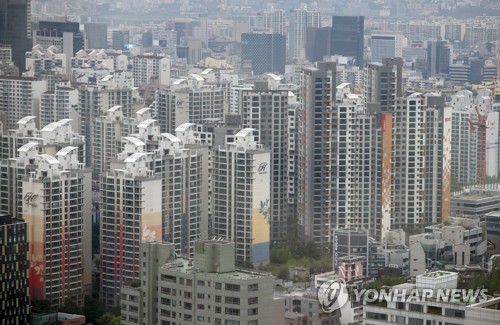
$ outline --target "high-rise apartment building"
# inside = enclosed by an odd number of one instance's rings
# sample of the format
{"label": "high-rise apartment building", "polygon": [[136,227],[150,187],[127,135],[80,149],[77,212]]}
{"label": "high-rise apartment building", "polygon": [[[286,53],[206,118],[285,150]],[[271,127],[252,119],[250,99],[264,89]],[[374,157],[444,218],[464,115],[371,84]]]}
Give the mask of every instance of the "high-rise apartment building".
{"label": "high-rise apartment building", "polygon": [[318,62],[316,68],[304,68],[301,72],[301,77],[299,91],[301,104],[295,116],[296,120],[296,149],[297,163],[296,167],[297,179],[297,217],[300,230],[304,238],[320,243],[328,243],[331,237],[332,217],[332,191],[336,191],[336,176],[333,163],[336,158],[336,153],[333,141],[336,131],[334,127],[332,116],[334,110],[336,73],[335,63]]}
{"label": "high-rise apartment building", "polygon": [[430,94],[426,94],[424,99],[426,107],[425,132],[425,166],[434,166],[425,170],[425,198],[424,223],[443,223],[450,215],[451,168],[452,148],[451,144],[452,138],[452,111],[450,107],[446,105],[444,96]]}
{"label": "high-rise apartment building", "polygon": [[5,0],[0,3],[0,44],[10,44],[12,51],[12,59],[21,73],[25,68],[25,53],[29,50],[32,45],[31,24],[31,0]]}
{"label": "high-rise apartment building", "polygon": [[289,41],[288,39],[289,47],[289,57],[294,58],[305,58],[306,35],[307,27],[321,28],[321,15],[319,11],[313,11],[307,10],[307,7],[298,9],[292,10],[289,15]]}
{"label": "high-rise apartment building", "polygon": [[66,147],[57,153],[57,158],[48,154],[38,155],[32,163],[37,163],[37,168],[22,180],[22,217],[30,226],[29,238],[30,246],[30,296],[32,300],[46,300],[52,308],[58,308],[65,305],[70,301],[78,306],[83,307],[84,295],[91,292],[92,280],[92,263],[91,240],[87,240],[91,232],[91,213],[92,209],[91,194],[91,171],[82,169],[84,164],[79,163],[77,155],[78,147]]}
{"label": "high-rise apartment building", "polygon": [[407,97],[398,98],[393,111],[393,143],[392,158],[394,191],[393,200],[394,213],[391,228],[395,228],[420,223],[435,223],[444,221],[449,216],[450,200],[449,202],[451,174],[451,109],[443,105],[444,101],[417,93],[415,93]]}
{"label": "high-rise apartment building", "polygon": [[454,181],[464,185],[477,182],[478,169],[477,162],[477,133],[471,131],[471,123],[477,123],[477,114],[474,109],[473,96],[472,92],[467,90],[462,90],[451,96],[452,119],[451,156],[452,177]]}
{"label": "high-rise apartment building", "polygon": [[76,135],[72,132],[71,128],[67,120],[63,120],[49,125],[39,132],[34,126],[33,117],[27,117],[19,121],[19,130],[10,130],[6,138],[2,137],[2,145],[9,149],[4,152],[0,161],[0,178],[4,180],[4,184],[0,188],[1,195],[0,202],[0,213],[5,213],[21,218],[23,212],[22,209],[23,195],[21,181],[37,168],[37,155],[41,153],[54,155],[64,148],[69,146],[77,148],[78,156],[82,164],[85,160],[85,143],[82,136]]}
{"label": "high-rise apartment building", "polygon": [[110,169],[111,163],[123,149],[124,143],[135,140],[126,138],[135,131],[137,125],[146,120],[151,119],[150,108],[144,108],[136,112],[136,119],[123,116],[122,106],[117,105],[111,108],[104,114],[95,118],[93,130],[93,136],[94,146],[92,147],[93,169],[96,174],[100,174],[104,173]]}
{"label": "high-rise apartment building", "polygon": [[47,125],[40,130],[36,126],[36,116],[27,116],[18,121],[17,128],[8,130],[6,134],[0,134],[0,143],[2,146],[0,153],[0,160],[4,160],[17,157],[18,149],[29,142],[34,142],[38,143],[42,153],[48,153],[53,155],[61,149],[67,146],[75,146],[79,148],[79,160],[85,163],[85,142],[83,136],[72,130],[73,121],[69,119],[63,119]]}
{"label": "high-rise apartment building", "polygon": [[107,49],[107,25],[104,23],[84,23],[84,30],[87,41],[86,48],[89,49]]}
{"label": "high-rise apartment building", "polygon": [[65,84],[61,84],[56,86],[54,91],[49,91],[45,92],[41,95],[40,108],[40,127],[43,127],[53,122],[65,119],[71,119],[75,121],[73,124],[75,130],[80,130],[80,123],[79,119],[80,115],[79,110],[79,95],[77,89]]}
{"label": "high-rise apartment building", "polygon": [[[106,113],[110,108],[120,105],[124,117],[133,118],[136,110],[143,108],[143,102],[139,98],[137,90],[126,80],[122,80],[114,75],[108,75],[99,81],[97,85],[82,85],[78,87],[79,93],[79,101],[81,124],[81,132],[85,137],[87,144],[87,157],[91,157],[92,148],[94,143],[93,137],[92,126],[96,118]],[[92,158],[89,158],[87,164],[91,164]]]}
{"label": "high-rise apartment building", "polygon": [[120,168],[113,168],[101,177],[101,293],[101,301],[108,306],[118,306],[120,299],[120,289],[121,285],[130,281],[139,279],[140,273],[140,243],[143,241],[160,240],[162,235],[162,178],[156,175],[149,169],[148,162],[152,158],[150,154],[143,152],[136,152],[124,159]]}
{"label": "high-rise apartment building", "polygon": [[[208,189],[208,175],[203,175],[204,165],[209,159],[196,151],[185,147],[179,138],[168,133],[160,134],[157,120],[148,119],[137,125],[138,133],[124,137],[124,149],[111,164],[110,171],[102,176],[101,189],[101,224],[104,231],[101,238],[102,246],[101,253],[103,281],[102,301],[107,305],[114,306],[119,303],[119,287],[127,281],[137,280],[139,276],[138,261],[137,257],[140,240],[164,240],[172,243],[176,254],[192,255],[195,241],[199,239],[201,230],[200,226],[208,214],[206,203],[201,200],[206,194],[200,192],[204,189]],[[117,250],[124,260],[117,264],[115,254]],[[108,186],[118,182],[120,187]]]}
{"label": "high-rise apartment building", "polygon": [[368,229],[375,233],[377,223],[375,219],[379,211],[376,199],[375,187],[377,160],[375,137],[377,124],[376,115],[368,113],[365,108],[361,97],[350,92],[350,84],[342,84],[337,86],[335,108],[332,114],[332,122],[337,130],[329,140],[333,142],[332,169],[336,176],[333,181],[337,186],[329,191],[331,203],[332,227],[339,229],[353,228]]}
{"label": "high-rise apartment building", "polygon": [[285,71],[286,47],[286,37],[281,34],[246,33],[242,33],[241,38],[242,45],[241,48],[241,61],[242,65],[246,61],[251,61],[252,70],[255,75],[267,73],[276,73],[283,74]]}
{"label": "high-rise apartment building", "polygon": [[36,44],[30,51],[26,52],[26,70],[23,74],[24,77],[35,77],[48,80],[48,90],[53,91],[57,79],[68,79],[71,72],[71,57],[62,52],[61,50],[54,46],[43,47],[42,45]]}
{"label": "high-rise apartment building", "polygon": [[286,36],[287,32],[286,27],[286,15],[284,10],[280,9],[273,8],[269,11],[266,11],[262,13],[258,13],[256,20],[257,20],[256,24],[258,28],[262,28],[273,34],[281,34]]}
{"label": "high-rise apartment building", "polygon": [[364,16],[332,16],[331,46],[331,55],[339,55],[353,58],[355,60],[354,64],[360,67],[364,66]]}
{"label": "high-rise apartment building", "polygon": [[235,243],[218,240],[197,241],[193,259],[175,258],[171,246],[165,243],[147,242],[141,244],[141,288],[135,288],[128,286],[122,288],[121,309],[123,324],[155,324],[159,323],[194,324],[273,324],[273,278],[270,274],[235,268]]}
{"label": "high-rise apartment building", "polygon": [[13,129],[17,127],[17,122],[24,117],[34,115],[39,117],[38,110],[39,112],[41,95],[47,90],[47,81],[43,80],[37,80],[33,78],[8,77],[4,76],[0,78],[0,112],[5,113],[7,117],[6,129]]}
{"label": "high-rise apartment building", "polygon": [[364,96],[365,106],[368,108],[379,110],[383,112],[388,112],[392,110],[397,98],[403,96],[403,91],[402,70],[403,62],[401,58],[385,58],[382,63],[367,63],[364,76]]}
{"label": "high-rise apartment building", "polygon": [[169,89],[160,89],[156,90],[154,107],[152,113],[153,117],[159,121],[161,132],[167,132],[173,134],[177,126],[186,123],[201,123],[207,119],[223,119],[224,115],[229,110],[229,101],[227,98],[229,83],[219,83],[205,82],[200,75],[193,74],[185,79],[176,80]]}
{"label": "high-rise apartment building", "polygon": [[151,83],[153,79],[157,79],[159,86],[170,86],[170,74],[171,62],[170,58],[158,56],[148,55],[139,55],[134,57],[132,61],[133,69],[134,86],[138,87],[141,86],[145,86]]}
{"label": "high-rise apartment building", "polygon": [[210,209],[212,224],[212,235],[216,236],[235,243],[236,251],[236,262],[241,263],[250,263],[254,265],[269,263],[270,227],[270,179],[271,175],[270,162],[270,153],[254,140],[253,129],[246,128],[240,131],[234,136],[234,142],[211,149],[210,176]]}
{"label": "high-rise apartment building", "polygon": [[296,95],[291,91],[296,91],[295,85],[273,84],[280,79],[276,76],[270,76],[268,80],[255,82],[252,90],[240,90],[239,103],[242,119],[242,127],[254,129],[253,134],[263,146],[271,152],[270,170],[271,176],[271,192],[270,211],[271,240],[285,240],[289,224],[295,221],[295,210],[289,201],[290,194],[288,188],[289,180],[293,178],[294,162],[290,155],[289,139],[291,131],[289,128],[288,113],[290,109],[294,109],[298,105]]}
{"label": "high-rise apartment building", "polygon": [[2,271],[0,278],[2,285],[0,289],[0,303],[2,306],[2,322],[5,324],[29,324],[30,307],[29,294],[29,287],[28,238],[28,225],[24,220],[13,218],[9,215],[0,214],[0,246],[1,256],[0,267]]}

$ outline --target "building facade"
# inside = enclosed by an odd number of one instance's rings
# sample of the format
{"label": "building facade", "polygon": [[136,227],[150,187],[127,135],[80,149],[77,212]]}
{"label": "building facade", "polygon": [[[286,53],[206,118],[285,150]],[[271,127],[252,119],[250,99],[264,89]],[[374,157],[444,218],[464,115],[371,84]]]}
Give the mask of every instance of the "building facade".
{"label": "building facade", "polygon": [[0,304],[2,304],[2,322],[6,324],[29,324],[30,307],[29,294],[29,272],[28,251],[29,247],[28,240],[28,225],[24,220],[13,218],[10,215],[0,214],[0,249],[2,252],[2,261],[0,265],[2,272],[0,280],[3,284],[1,290]]}
{"label": "building facade", "polygon": [[141,247],[142,276],[141,288],[123,287],[122,292],[122,317],[124,324],[152,324],[156,323],[199,324],[272,324],[273,306],[273,277],[269,274],[235,268],[235,244],[223,241],[200,241],[195,244],[194,259],[176,258],[172,255],[168,244],[158,243],[143,243]]}
{"label": "building facade", "polygon": [[241,52],[241,60],[242,64],[246,61],[251,61],[252,70],[254,75],[269,73],[276,73],[283,74],[285,71],[286,45],[286,37],[281,34],[244,33],[241,36],[242,43]]}
{"label": "building facade", "polygon": [[254,265],[265,264],[269,262],[270,237],[270,179],[271,175],[270,160],[270,154],[268,150],[263,149],[261,144],[256,143],[253,134],[254,129],[247,128],[240,131],[234,136],[234,142],[211,150],[210,199],[210,208],[212,224],[212,235],[235,243],[236,261],[240,263],[250,263]]}
{"label": "building facade", "polygon": [[332,16],[331,46],[331,55],[338,55],[355,58],[354,64],[360,67],[364,66],[364,16]]}
{"label": "building facade", "polygon": [[91,172],[83,169],[83,164],[79,163],[77,156],[77,147],[66,147],[57,153],[57,158],[48,154],[41,154],[35,158],[38,162],[36,170],[22,180],[22,218],[33,228],[29,234],[30,250],[30,296],[32,300],[47,300],[52,308],[60,308],[70,301],[79,306],[83,306],[84,295],[91,291],[91,271],[92,265],[91,242],[83,239],[91,233],[91,179]]}

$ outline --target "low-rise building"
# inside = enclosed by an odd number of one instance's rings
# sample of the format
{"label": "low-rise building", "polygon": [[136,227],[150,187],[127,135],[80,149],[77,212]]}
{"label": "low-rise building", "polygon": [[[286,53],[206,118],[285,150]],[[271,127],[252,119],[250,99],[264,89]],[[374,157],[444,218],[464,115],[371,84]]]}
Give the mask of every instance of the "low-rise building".
{"label": "low-rise building", "polygon": [[121,291],[122,324],[194,324],[272,324],[273,314],[273,297],[274,279],[272,275],[252,270],[236,269],[235,265],[234,242],[209,240],[196,242],[193,259],[175,257],[173,244],[146,242],[141,245],[141,287],[123,287]]}
{"label": "low-rise building", "polygon": [[485,215],[486,235],[487,242],[488,246],[488,252],[495,254],[500,253],[500,211],[493,211]]}
{"label": "low-rise building", "polygon": [[285,312],[284,317],[287,324],[297,324],[300,318],[304,322],[300,324],[340,324],[340,311],[338,310],[331,312],[327,312],[323,311],[322,306],[318,300],[317,288],[311,288],[306,290],[298,290],[285,293],[275,293],[275,296],[279,297],[285,300]]}
{"label": "low-rise building", "polygon": [[411,299],[408,295],[418,293],[421,297],[423,290],[434,290],[439,289],[444,290],[457,288],[458,273],[438,271],[417,276],[416,284],[411,284],[407,283],[391,287],[406,293],[399,296],[394,295],[392,299],[378,299],[373,302],[364,301],[364,317],[363,324],[381,325],[390,323],[403,324],[464,324],[498,324],[500,302],[500,298],[491,299],[481,302],[476,302],[483,297],[479,296],[472,304],[461,300],[447,299],[443,299],[434,292],[432,296],[424,299]]}
{"label": "low-rise building", "polygon": [[450,204],[451,208],[451,214],[455,216],[465,215],[470,216],[483,216],[492,211],[496,211],[500,210],[500,190],[476,188],[471,188],[459,193],[452,195]]}

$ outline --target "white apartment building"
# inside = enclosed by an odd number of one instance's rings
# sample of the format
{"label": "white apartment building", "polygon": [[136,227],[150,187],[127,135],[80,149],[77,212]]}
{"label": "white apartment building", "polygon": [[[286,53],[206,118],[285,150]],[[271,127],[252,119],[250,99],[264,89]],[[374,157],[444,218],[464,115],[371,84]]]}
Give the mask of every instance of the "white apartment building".
{"label": "white apartment building", "polygon": [[430,96],[424,97],[419,93],[415,93],[407,97],[398,98],[392,114],[393,132],[393,141],[392,158],[394,190],[393,195],[393,209],[392,228],[401,227],[408,224],[429,223],[441,222],[449,216],[450,198],[451,166],[451,110],[447,107],[443,107],[445,103],[438,103],[438,108],[432,108]]}
{"label": "white apartment building", "polygon": [[[142,121],[137,127],[138,133],[123,137],[124,149],[112,163],[108,172],[102,176],[101,189],[102,210],[101,221],[103,231],[101,239],[104,244],[101,249],[103,277],[103,292],[101,299],[106,305],[113,306],[118,304],[120,286],[128,281],[137,280],[139,276],[136,254],[139,248],[139,234],[143,240],[164,240],[172,243],[176,254],[192,255],[194,251],[194,242],[200,238],[201,224],[207,224],[206,219],[208,215],[207,197],[208,187],[208,176],[202,174],[208,164],[208,158],[197,151],[186,148],[179,138],[167,133],[160,133],[158,121],[150,119]],[[124,267],[115,265],[115,250],[129,259],[124,259]],[[118,177],[121,181],[120,188],[108,185],[115,184]],[[117,225],[124,225],[126,233],[122,234]],[[123,237],[123,242],[119,244],[116,238]]]}
{"label": "white apartment building", "polygon": [[299,227],[306,240],[313,240],[317,243],[327,243],[331,241],[334,203],[332,191],[337,188],[336,183],[336,173],[333,162],[336,154],[333,143],[336,133],[333,124],[333,119],[335,96],[335,63],[318,63],[318,68],[302,68],[300,86],[297,93],[300,94],[300,104],[294,117],[296,132],[295,145],[297,182],[296,186],[297,206],[297,216]]}
{"label": "white apartment building", "polygon": [[216,118],[223,119],[224,115],[229,110],[228,93],[228,88],[226,83],[216,83],[206,82],[202,75],[192,74],[184,79],[178,79],[172,82],[172,86],[168,89],[159,89],[156,91],[153,115],[160,123],[161,131],[166,132],[173,133],[176,127],[184,123],[201,123],[207,119]]}
{"label": "white apartment building", "polygon": [[256,22],[256,27],[261,28],[266,30],[270,33],[277,34],[287,35],[288,32],[286,28],[286,14],[285,10],[272,8],[270,11],[266,11],[261,13],[257,13]]}
{"label": "white apartment building", "polygon": [[82,50],[78,51],[71,59],[72,68],[87,68],[100,69],[105,68],[117,70],[122,70],[123,67],[119,67],[115,64],[117,56],[121,59],[124,57],[126,61],[126,56],[123,54],[115,56],[109,55],[105,52],[105,49],[94,49],[88,51]]}
{"label": "white apartment building", "polygon": [[270,153],[254,140],[253,129],[246,128],[240,131],[234,136],[234,142],[211,149],[210,176],[210,211],[212,223],[212,235],[235,243],[236,249],[236,262],[241,263],[249,263],[257,265],[269,262],[270,228],[270,179],[271,175],[270,160]]}
{"label": "white apartment building", "polygon": [[143,102],[140,98],[137,89],[132,87],[130,80],[120,78],[115,74],[104,77],[98,81],[98,85],[90,85],[90,84],[78,86],[79,96],[79,101],[81,124],[81,131],[84,136],[89,148],[89,153],[92,152],[92,148],[94,144],[94,134],[92,126],[97,117],[104,115],[111,108],[117,106],[122,106],[123,117],[134,118],[136,111],[144,107]]}
{"label": "white apartment building", "polygon": [[453,125],[452,130],[453,134],[452,141],[452,175],[454,180],[464,185],[475,182],[479,179],[480,159],[480,128],[478,124],[478,113],[486,119],[485,158],[486,156],[485,169],[486,175],[494,177],[497,173],[499,164],[498,135],[498,112],[491,111],[491,91],[487,89],[481,89],[475,98],[469,90],[462,90],[451,96],[452,116],[452,121]]}
{"label": "white apartment building", "polygon": [[170,58],[153,55],[138,55],[132,59],[134,86],[137,87],[144,86],[151,83],[153,79],[159,79],[159,86],[170,86],[170,74],[171,62]]}
{"label": "white apartment building", "polygon": [[138,110],[135,114],[136,118],[125,117],[122,110],[122,106],[118,105],[110,108],[104,115],[96,117],[93,130],[93,138],[94,144],[92,148],[93,166],[94,172],[100,174],[110,170],[111,163],[123,149],[123,143],[126,137],[134,132],[137,125],[143,121],[151,118],[150,108],[145,108]]}
{"label": "white apartment building", "polygon": [[251,90],[240,90],[239,105],[242,116],[242,127],[254,129],[253,133],[258,142],[271,153],[270,171],[272,175],[271,179],[271,195],[270,210],[271,240],[285,240],[289,223],[295,219],[295,210],[289,201],[288,183],[290,178],[289,171],[294,169],[294,160],[289,160],[290,155],[288,142],[293,131],[289,130],[288,112],[299,104],[293,91],[297,91],[295,86],[281,84],[275,85],[269,80],[255,82]]}
{"label": "white apartment building", "polygon": [[440,289],[444,290],[457,288],[457,282],[458,274],[453,272],[437,271],[417,276],[416,284],[403,284],[391,287],[393,289],[402,291],[406,289],[406,295],[388,301],[364,302],[364,311],[363,324],[381,325],[390,323],[422,325],[429,324],[455,324],[459,325],[474,324],[483,324],[492,325],[498,323],[498,298],[488,300],[484,302],[462,302],[462,299],[450,299],[447,302],[435,295],[422,301],[418,301],[409,298],[410,291],[415,290],[421,295],[424,289]]}
{"label": "white apartment building", "polygon": [[376,229],[374,216],[378,214],[375,203],[375,185],[372,181],[376,179],[376,164],[372,163],[377,160],[377,154],[374,148],[373,134],[375,134],[375,116],[366,112],[361,97],[350,92],[350,84],[340,84],[336,89],[336,101],[333,116],[338,131],[331,141],[335,142],[336,151],[332,158],[336,160],[335,168],[336,180],[336,188],[329,190],[332,198],[333,225],[337,228],[353,228]]}
{"label": "white apartment building", "polygon": [[79,119],[80,115],[79,111],[78,100],[79,97],[77,88],[73,88],[68,84],[62,83],[55,86],[55,90],[45,92],[41,95],[40,114],[40,127],[43,127],[53,122],[65,119],[72,119],[72,126],[75,131],[79,133],[80,131],[80,123]]}
{"label": "white apartment building", "polygon": [[307,27],[314,27],[318,28],[321,27],[321,15],[319,11],[310,11],[307,9],[307,5],[303,5],[303,7],[299,9],[292,10],[289,14],[289,36],[288,40],[289,52],[288,50],[289,57],[302,59],[305,58],[306,33]]}
{"label": "white apartment building", "polygon": [[83,238],[88,239],[91,233],[91,220],[90,215],[92,210],[91,193],[91,174],[89,170],[84,170],[77,157],[78,147],[67,147],[57,152],[56,157],[48,154],[37,155],[33,160],[26,162],[19,161],[22,165],[37,164],[34,170],[24,177],[21,182],[22,194],[22,218],[27,221],[31,229],[29,233],[30,250],[29,254],[30,264],[30,296],[32,300],[47,300],[52,308],[59,308],[65,305],[69,299],[79,306],[83,307],[85,294],[90,294],[92,285],[92,262],[91,241]]}
{"label": "white apartment building", "polygon": [[[451,170],[452,112],[451,108],[444,103],[444,98],[431,93],[424,95],[426,108],[425,115],[425,165],[425,198],[424,221],[426,224],[443,222],[450,216],[451,198]],[[412,132],[409,130],[409,139],[411,142]]]}
{"label": "white apartment building", "polygon": [[359,68],[358,66],[337,65],[337,84],[346,83],[352,84],[356,88],[360,88],[364,81],[364,70]]}
{"label": "white apartment building", "polygon": [[[202,189],[208,189],[208,175],[203,173],[207,173],[208,153],[207,146],[188,148],[184,144],[191,143],[193,139],[180,139],[172,134],[159,132],[159,125],[157,121],[152,119],[141,122],[137,127],[140,132],[130,135],[146,144],[146,152],[152,153],[154,158],[150,169],[154,171],[155,175],[160,175],[163,180],[163,186],[162,227],[164,240],[175,244],[176,253],[192,256],[194,247],[194,241],[200,237],[200,225],[205,224],[208,217],[207,193],[202,193]],[[140,150],[143,144],[137,144],[135,140],[126,138]],[[126,146],[124,153],[132,146]]]}
{"label": "white apartment building", "polygon": [[8,77],[4,76],[0,78],[0,112],[7,114],[7,120],[6,129],[13,129],[17,127],[17,121],[26,116],[37,116],[37,126],[39,126],[39,115],[41,95],[47,90],[47,81],[43,80],[37,80],[33,78]]}
{"label": "white apartment building", "polygon": [[86,147],[83,137],[73,132],[70,124],[70,120],[62,120],[48,125],[41,130],[38,130],[35,125],[35,117],[29,116],[22,119],[18,122],[18,129],[10,130],[8,134],[1,137],[1,144],[4,149],[0,158],[0,177],[3,181],[0,191],[2,194],[2,198],[0,206],[0,212],[16,216],[21,217],[22,213],[22,189],[20,186],[20,182],[23,177],[28,176],[30,172],[36,169],[36,156],[42,153],[54,156],[62,149],[69,146],[77,148],[77,157],[81,163],[85,162]]}
{"label": "white apartment building", "polygon": [[112,167],[106,174],[102,176],[100,186],[101,214],[101,301],[107,306],[118,306],[120,301],[120,287],[128,281],[138,280],[140,273],[140,245],[141,241],[161,240],[162,232],[162,178],[155,175],[148,165],[153,158],[151,154],[142,152],[136,152],[127,157],[122,161],[121,166]]}
{"label": "white apartment building", "polygon": [[37,43],[26,55],[26,71],[22,73],[24,77],[36,77],[43,73],[51,72],[62,75],[69,75],[71,67],[65,53],[61,53],[58,47],[53,45],[45,48],[38,44]]}
{"label": "white apartment building", "polygon": [[269,274],[253,270],[239,269],[235,267],[234,243],[218,240],[197,241],[193,259],[174,257],[172,244],[156,242],[145,242],[141,244],[141,287],[123,286],[121,292],[121,310],[123,325],[142,324],[233,324],[264,325],[273,324],[273,277]]}

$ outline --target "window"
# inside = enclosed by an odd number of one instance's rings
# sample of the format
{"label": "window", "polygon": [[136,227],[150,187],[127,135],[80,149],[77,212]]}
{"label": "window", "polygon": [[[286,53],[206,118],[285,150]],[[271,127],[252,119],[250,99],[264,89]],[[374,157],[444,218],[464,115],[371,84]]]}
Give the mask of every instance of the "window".
{"label": "window", "polygon": [[225,313],[226,315],[230,315],[239,316],[240,314],[240,310],[236,308],[225,308]]}
{"label": "window", "polygon": [[442,308],[433,306],[428,306],[427,309],[427,313],[429,314],[438,315],[442,315]]}
{"label": "window", "polygon": [[252,285],[248,285],[248,290],[249,292],[258,291],[258,284],[250,284]]}
{"label": "window", "polygon": [[251,316],[258,315],[258,308],[251,308],[253,309],[249,309],[248,312],[248,316]]}
{"label": "window", "polygon": [[401,310],[405,310],[405,303],[403,302],[396,302],[396,308]]}
{"label": "window", "polygon": [[371,312],[367,312],[366,314],[366,318],[380,320],[387,320],[387,315],[385,314]]}
{"label": "window", "polygon": [[240,291],[240,285],[232,284],[226,284],[225,286],[225,290],[228,291]]}
{"label": "window", "polygon": [[414,304],[409,304],[409,309],[410,311],[423,312],[423,307],[422,305]]}
{"label": "window", "polygon": [[455,309],[451,309],[447,308],[446,310],[445,308],[445,316],[455,317],[464,318],[465,316],[465,312],[462,310]]}
{"label": "window", "polygon": [[222,284],[217,282],[215,284],[215,289],[222,289]]}
{"label": "window", "polygon": [[408,318],[408,324],[411,325],[423,325],[423,320],[421,319],[413,318],[409,317],[411,318]]}
{"label": "window", "polygon": [[161,276],[161,280],[164,281],[175,283],[176,283],[176,278],[175,276],[171,276],[162,274]]}
{"label": "window", "polygon": [[395,323],[400,324],[405,324],[406,322],[406,318],[403,316],[395,316]]}
{"label": "window", "polygon": [[[257,304],[258,302],[258,297],[249,297],[248,300],[248,305]],[[311,307],[312,309],[312,306]]]}
{"label": "window", "polygon": [[226,295],[225,299],[225,303],[228,304],[232,304],[239,305],[240,303],[240,298],[234,297],[227,297]]}

